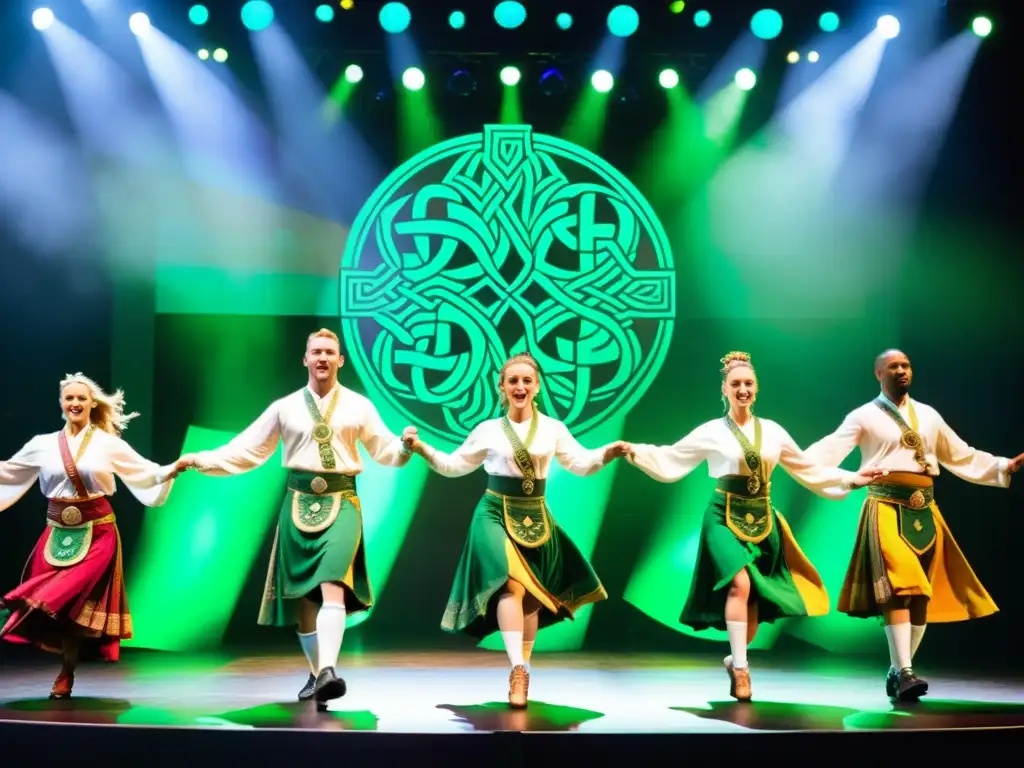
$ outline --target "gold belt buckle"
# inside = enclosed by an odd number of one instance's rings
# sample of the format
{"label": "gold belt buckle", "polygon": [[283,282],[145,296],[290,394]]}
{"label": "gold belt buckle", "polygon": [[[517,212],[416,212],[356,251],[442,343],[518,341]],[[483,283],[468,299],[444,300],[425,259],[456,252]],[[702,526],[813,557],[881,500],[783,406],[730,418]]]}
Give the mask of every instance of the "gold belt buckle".
{"label": "gold belt buckle", "polygon": [[83,516],[80,510],[75,506],[66,506],[61,512],[60,517],[63,524],[67,526],[76,526],[82,522]]}
{"label": "gold belt buckle", "polygon": [[908,506],[913,509],[923,509],[926,505],[925,495],[920,490],[916,490],[910,497],[908,501]]}
{"label": "gold belt buckle", "polygon": [[328,482],[322,477],[318,476],[313,478],[310,484],[310,487],[313,492],[317,494],[322,494],[328,487]]}

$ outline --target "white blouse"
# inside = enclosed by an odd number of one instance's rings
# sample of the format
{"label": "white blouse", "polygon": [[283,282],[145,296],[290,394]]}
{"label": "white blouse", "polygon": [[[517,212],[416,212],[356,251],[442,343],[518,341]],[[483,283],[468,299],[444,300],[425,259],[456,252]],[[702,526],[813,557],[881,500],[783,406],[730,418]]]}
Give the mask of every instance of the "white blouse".
{"label": "white blouse", "polygon": [[[706,460],[710,477],[717,479],[726,475],[739,475],[748,476],[752,473],[745,462],[743,449],[722,417],[701,425],[670,447],[634,443],[632,454],[627,457],[632,464],[656,480],[667,483],[680,481]],[[779,465],[801,485],[821,496],[832,499],[843,499],[850,493],[855,474],[839,469],[816,465],[797,445],[785,429],[772,420],[761,418],[762,439],[761,457],[766,477],[770,478],[775,467]],[[755,437],[754,419],[750,419],[739,428],[753,445]]]}
{"label": "white blouse", "polygon": [[[165,502],[175,480],[164,480],[175,469],[173,464],[162,467],[143,458],[123,439],[96,428],[83,454],[76,462],[76,466],[90,497],[112,496],[116,490],[114,475],[118,476],[133,495],[146,507],[160,507]],[[38,479],[42,494],[49,499],[71,499],[79,497],[77,491],[65,472],[58,441],[59,432],[35,436],[8,461],[0,462],[0,512],[19,500]],[[68,438],[68,446],[73,457],[77,457],[86,429]]]}
{"label": "white blouse", "polygon": [[197,470],[204,474],[219,476],[240,474],[261,466],[273,455],[280,441],[284,445],[283,467],[310,472],[323,472],[317,442],[311,437],[315,422],[306,404],[303,392],[309,389],[322,415],[326,416],[335,390],[340,393],[330,423],[333,433],[331,441],[336,465],[332,472],[355,475],[362,471],[363,464],[357,449],[357,441],[362,442],[373,460],[386,466],[402,466],[410,459],[409,453],[403,454],[403,443],[399,437],[390,432],[369,399],[336,383],[335,387],[322,399],[307,386],[272,403],[255,422],[222,447],[197,453]]}
{"label": "white blouse", "polygon": [[[433,452],[427,459],[431,467],[445,477],[458,477],[468,474],[483,464],[487,474],[519,478],[523,475],[513,456],[512,446],[502,428],[500,419],[492,419],[481,423],[474,429],[459,448],[450,454],[440,451]],[[584,476],[596,473],[604,466],[604,451],[600,449],[587,450],[580,445],[562,422],[538,412],[538,426],[529,451],[537,479],[547,479],[553,458],[572,474]],[[528,420],[524,422],[510,422],[514,431],[525,444],[530,425]]]}
{"label": "white blouse", "polygon": [[[807,455],[815,461],[828,466],[839,466],[856,447],[861,449],[861,468],[874,467],[895,471],[921,473],[923,469],[914,458],[913,450],[903,447],[900,441],[902,431],[893,418],[872,402],[861,406],[849,414],[834,433],[821,439],[806,450]],[[923,438],[927,474],[938,477],[940,464],[961,479],[977,484],[1007,488],[1010,484],[1009,459],[995,456],[971,447],[954,432],[935,409],[918,401],[912,401],[913,409],[918,421],[916,432]],[[908,425],[913,427],[910,410],[911,399],[907,396],[898,411]]]}

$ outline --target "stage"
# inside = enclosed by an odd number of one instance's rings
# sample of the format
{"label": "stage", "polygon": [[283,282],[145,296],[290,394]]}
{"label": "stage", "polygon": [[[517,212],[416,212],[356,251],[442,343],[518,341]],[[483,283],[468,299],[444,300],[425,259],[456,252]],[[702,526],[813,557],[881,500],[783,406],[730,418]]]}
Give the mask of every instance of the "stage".
{"label": "stage", "polygon": [[752,656],[753,703],[742,704],[729,700],[727,675],[713,658],[629,655],[548,654],[534,659],[528,710],[511,712],[506,706],[507,670],[501,655],[489,652],[343,655],[341,673],[349,683],[349,693],[324,712],[294,699],[307,674],[298,655],[194,655],[128,650],[119,665],[89,664],[81,667],[72,700],[51,701],[46,698],[56,670],[52,658],[35,654],[4,659],[0,690],[0,739],[6,748],[42,743],[54,755],[74,754],[84,744],[95,744],[100,731],[116,733],[115,751],[122,757],[161,765],[201,755],[271,763],[322,748],[350,761],[402,757],[429,764],[471,760],[488,765],[538,765],[583,759],[596,764],[656,761],[660,756],[765,754],[767,748],[810,755],[828,748],[831,762],[854,761],[903,744],[917,756],[954,748],[990,748],[1003,739],[1019,739],[1024,731],[1024,682],[962,672],[939,674],[921,670],[932,686],[929,695],[915,705],[892,706],[884,696],[883,671],[858,660],[781,660]]}

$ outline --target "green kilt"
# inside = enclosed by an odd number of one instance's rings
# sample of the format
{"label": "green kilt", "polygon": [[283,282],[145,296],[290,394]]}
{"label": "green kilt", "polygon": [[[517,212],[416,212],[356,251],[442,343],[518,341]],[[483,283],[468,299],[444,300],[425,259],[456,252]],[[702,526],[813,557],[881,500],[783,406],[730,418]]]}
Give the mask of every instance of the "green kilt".
{"label": "green kilt", "polygon": [[531,497],[525,496],[519,478],[489,476],[488,489],[476,506],[441,624],[443,630],[482,638],[498,630],[496,608],[503,587],[511,576],[521,575],[529,593],[543,592],[545,608],[540,611],[539,626],[544,627],[573,617],[579,607],[606,599],[607,594],[591,565],[552,517],[544,499],[545,481],[537,480]]}
{"label": "green kilt", "polygon": [[309,473],[292,470],[289,474],[286,491],[280,510],[258,623],[267,626],[291,626],[297,623],[299,600],[305,598],[317,603],[322,603],[320,584],[333,583],[345,586],[346,609],[350,614],[366,610],[373,604],[373,595],[367,572],[362,531],[361,507],[356,493],[354,476],[335,473]]}
{"label": "green kilt", "polygon": [[[749,496],[743,476],[724,476],[706,506],[691,588],[679,621],[697,631],[711,628],[722,630],[726,629],[724,613],[731,581],[746,567],[751,583],[751,600],[757,602],[759,623],[771,623],[781,618],[814,615],[820,615],[827,610],[828,598],[817,572],[800,551],[783,517],[773,508],[769,495]],[[799,582],[804,588],[802,593],[794,577],[793,567],[798,569]],[[808,611],[808,602],[815,607]]]}

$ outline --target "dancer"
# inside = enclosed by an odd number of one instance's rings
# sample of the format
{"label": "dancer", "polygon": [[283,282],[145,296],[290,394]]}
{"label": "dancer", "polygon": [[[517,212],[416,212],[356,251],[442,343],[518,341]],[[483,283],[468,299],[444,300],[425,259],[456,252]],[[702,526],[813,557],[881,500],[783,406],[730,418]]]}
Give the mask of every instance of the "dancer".
{"label": "dancer", "polygon": [[124,414],[124,392],[105,393],[93,380],[79,373],[66,376],[59,384],[60,400],[65,425],[62,431],[35,436],[10,461],[0,462],[0,512],[17,502],[38,479],[41,492],[48,498],[47,527],[34,548],[23,573],[21,584],[0,599],[0,606],[11,612],[0,632],[0,638],[15,643],[30,643],[62,657],[62,666],[49,694],[51,699],[70,698],[80,657],[95,652],[108,662],[118,662],[121,640],[132,638],[132,623],[124,583],[120,536],[109,498],[116,492],[115,474],[141,503],[154,508],[164,504],[180,469],[174,465],[162,467],[143,458],[119,436],[136,413]]}
{"label": "dancer", "polygon": [[882,471],[868,469],[855,473],[815,466],[802,452],[787,432],[776,422],[754,416],[753,407],[759,388],[749,354],[732,351],[722,359],[722,397],[727,411],[724,417],[702,424],[672,446],[630,445],[628,461],[659,482],[678,482],[706,460],[710,476],[719,481],[705,510],[694,576],[680,622],[698,631],[711,627],[727,631],[731,653],[723,662],[730,679],[730,695],[743,702],[752,697],[747,650],[760,625],[785,617],[825,615],[828,611],[828,596],[818,573],[800,549],[783,515],[772,507],[770,476],[779,464],[801,485],[826,498],[841,499],[853,488],[865,485]]}
{"label": "dancer", "polygon": [[882,387],[878,397],[850,413],[835,432],[807,448],[807,455],[826,466],[837,466],[857,447],[861,448],[861,465],[885,468],[889,473],[871,483],[861,514],[855,546],[839,599],[838,610],[856,618],[883,615],[891,662],[886,677],[886,695],[900,701],[915,701],[928,691],[928,683],[915,675],[912,662],[928,623],[954,622],[987,616],[999,610],[961,552],[934,500],[933,481],[941,465],[960,478],[978,484],[1008,488],[1010,476],[1022,467],[1024,453],[1011,460],[979,451],[966,444],[931,407],[908,397],[913,374],[910,361],[904,352],[890,348],[875,359],[875,375]]}
{"label": "dancer", "polygon": [[441,625],[445,631],[482,638],[499,629],[511,666],[508,698],[510,707],[519,709],[527,707],[530,675],[527,669],[538,628],[572,617],[580,607],[606,599],[607,594],[592,567],[554,520],[545,500],[545,486],[553,456],[569,472],[583,476],[594,474],[612,460],[625,454],[625,443],[617,442],[595,450],[584,450],[563,423],[540,413],[534,400],[542,384],[537,360],[527,354],[518,354],[505,361],[498,375],[499,398],[507,414],[479,424],[453,454],[442,453],[422,441],[412,426],[403,433],[409,447],[428,461],[433,470],[446,477],[464,476],[483,464],[488,476],[488,489],[477,504]]}
{"label": "dancer", "polygon": [[260,467],[273,455],[280,441],[284,444],[283,465],[290,470],[276,530],[258,623],[265,626],[298,626],[298,639],[311,669],[309,677],[297,696],[302,701],[315,699],[320,708],[347,692],[347,684],[336,672],[347,615],[368,610],[374,601],[365,560],[361,506],[356,490],[356,477],[364,468],[355,443],[362,442],[373,460],[385,466],[402,467],[412,454],[388,429],[369,399],[339,384],[337,371],[344,363],[338,336],[326,328],[309,335],[303,362],[309,373],[307,386],[272,403],[253,424],[221,448],[183,456],[181,462],[205,475],[224,476],[240,474]]}

